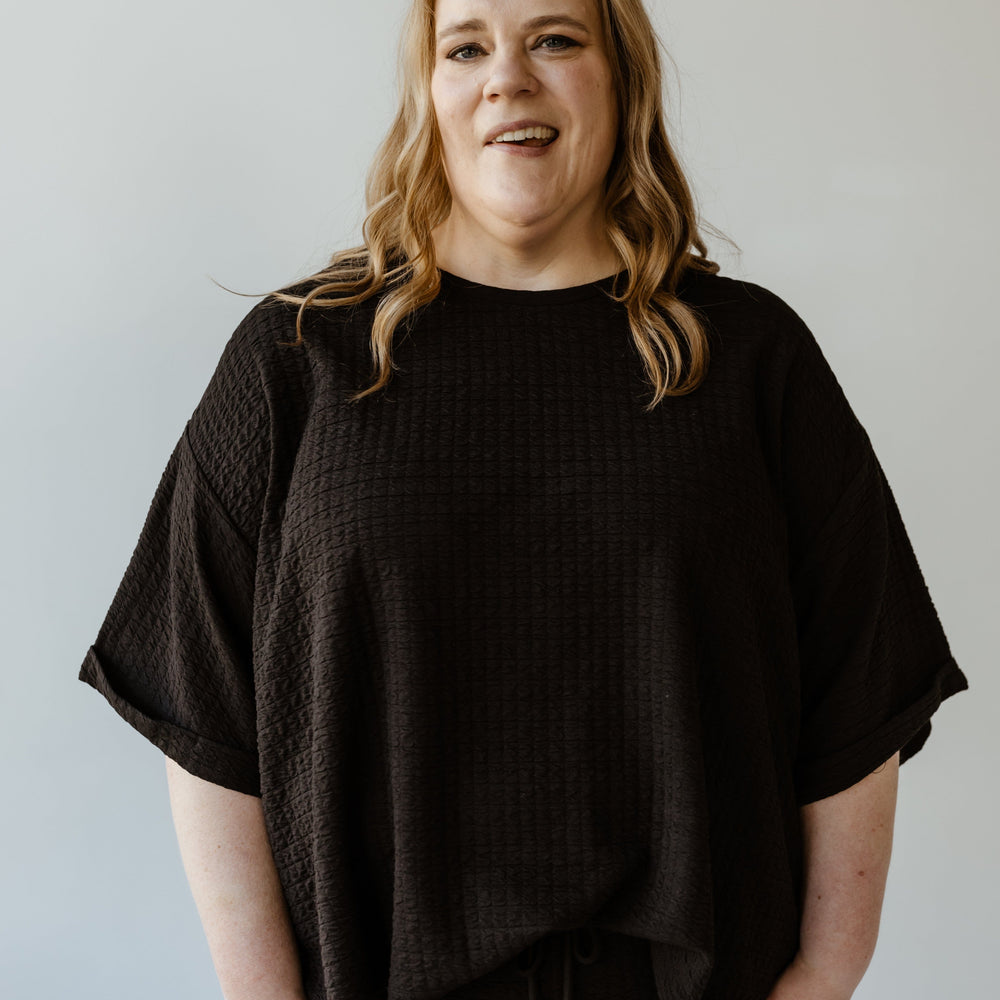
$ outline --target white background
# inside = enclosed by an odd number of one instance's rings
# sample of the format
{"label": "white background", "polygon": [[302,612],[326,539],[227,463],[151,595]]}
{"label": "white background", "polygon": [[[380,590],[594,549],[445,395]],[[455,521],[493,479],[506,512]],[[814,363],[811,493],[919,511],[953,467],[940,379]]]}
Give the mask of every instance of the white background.
{"label": "white background", "polygon": [[[210,281],[259,294],[318,268],[330,252],[359,238],[364,170],[390,118],[400,2],[173,0],[169,3],[52,0],[44,4],[5,4],[0,52],[3,360],[0,366],[3,664],[0,693],[2,762],[0,982],[10,997],[195,1000],[220,996],[173,836],[161,755],[75,677],[127,564],[161,472],[235,325],[255,301],[223,292]],[[654,1],[649,7],[672,60],[666,63],[670,125],[705,219],[737,241],[743,256],[710,239],[723,273],[758,282],[785,298],[812,327],[881,458],[959,664],[973,689],[943,704],[926,748],[902,769],[894,852],[878,950],[857,998],[986,1000],[995,996],[997,760],[988,732],[996,696],[998,350],[995,318],[998,278],[997,5],[987,0]]]}

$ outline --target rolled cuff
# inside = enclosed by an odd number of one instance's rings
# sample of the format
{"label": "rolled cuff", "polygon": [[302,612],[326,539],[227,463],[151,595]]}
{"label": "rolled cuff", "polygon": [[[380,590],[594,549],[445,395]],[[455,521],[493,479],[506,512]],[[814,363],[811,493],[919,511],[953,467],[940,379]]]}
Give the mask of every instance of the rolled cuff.
{"label": "rolled cuff", "polygon": [[796,798],[800,806],[838,793],[862,780],[899,750],[901,764],[915,755],[923,746],[931,732],[930,718],[945,699],[968,688],[968,681],[955,660],[949,657],[937,669],[928,688],[922,696],[861,740],[835,753],[813,761],[799,761],[796,765]]}
{"label": "rolled cuff", "polygon": [[150,717],[116,691],[101,663],[95,648],[91,646],[88,650],[77,678],[98,691],[124,720],[189,773],[215,784],[246,794],[261,796],[259,766],[256,755],[239,748],[220,744],[168,721]]}

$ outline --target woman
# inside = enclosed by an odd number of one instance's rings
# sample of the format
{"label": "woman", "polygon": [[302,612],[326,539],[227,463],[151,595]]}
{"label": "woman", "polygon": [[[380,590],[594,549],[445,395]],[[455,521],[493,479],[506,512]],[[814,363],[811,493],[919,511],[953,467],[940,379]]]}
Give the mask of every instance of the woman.
{"label": "woman", "polygon": [[370,174],[365,245],[336,255],[326,271],[268,297],[238,327],[167,465],[134,555],[80,675],[167,755],[171,799],[183,857],[226,998],[471,998],[569,995],[752,1000],[837,1000],[851,996],[874,949],[890,852],[898,765],[922,748],[939,702],[964,688],[878,459],[807,326],[773,293],[719,275],[698,234],[690,195],[664,133],[655,38],[639,0],[417,0],[407,25],[402,106]]}

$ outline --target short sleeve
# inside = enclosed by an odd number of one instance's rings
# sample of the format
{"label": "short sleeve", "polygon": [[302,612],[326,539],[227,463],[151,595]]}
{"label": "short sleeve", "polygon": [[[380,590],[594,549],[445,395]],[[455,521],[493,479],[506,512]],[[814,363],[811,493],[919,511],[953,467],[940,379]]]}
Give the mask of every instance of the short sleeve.
{"label": "short sleeve", "polygon": [[899,750],[902,764],[922,748],[931,730],[930,718],[945,698],[967,688],[969,683],[955,661],[883,467],[812,334],[800,326],[801,350],[790,370],[783,414],[783,470],[790,550],[790,581],[797,623],[800,674],[801,722],[795,769],[796,796],[800,805],[833,795],[863,779]]}
{"label": "short sleeve", "polygon": [[260,795],[252,642],[257,532],[262,490],[267,468],[266,413],[249,348],[246,320],[227,346],[209,386],[175,446],[153,496],[140,536],[96,639],[87,652],[78,678],[94,687],[127,722],[190,773],[246,794]]}

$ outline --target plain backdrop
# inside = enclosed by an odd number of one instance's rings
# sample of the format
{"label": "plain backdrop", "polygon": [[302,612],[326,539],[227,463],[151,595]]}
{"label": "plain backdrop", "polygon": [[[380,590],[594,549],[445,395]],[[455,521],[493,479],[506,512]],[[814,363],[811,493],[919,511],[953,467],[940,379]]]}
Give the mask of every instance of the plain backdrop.
{"label": "plain backdrop", "polygon": [[[395,45],[403,2],[178,0],[168,3],[54,0],[44,4],[4,4],[0,52],[3,360],[1,365],[3,662],[0,693],[2,760],[0,993],[22,999],[216,1000],[221,996],[175,844],[160,753],[124,723],[76,674],[125,569],[162,470],[234,327],[255,301],[224,292],[209,280],[258,294],[319,268],[332,250],[358,241],[363,213],[363,174],[394,108]],[[784,0],[650,1],[650,9],[671,58],[665,62],[670,127],[705,221],[732,237],[742,253],[711,237],[710,250],[726,274],[760,283],[783,297],[812,327],[881,458],[958,662],[972,691],[944,702],[927,745],[901,772],[895,843],[878,950],[857,998],[994,998],[998,884],[996,752],[988,736],[996,704],[998,440],[996,293],[998,289],[998,6],[990,0]]]}

